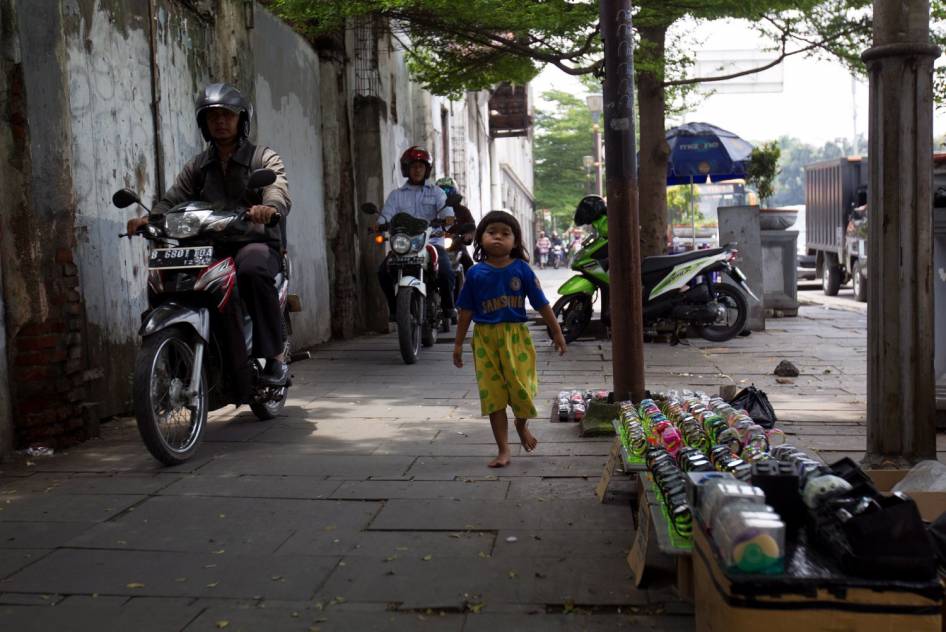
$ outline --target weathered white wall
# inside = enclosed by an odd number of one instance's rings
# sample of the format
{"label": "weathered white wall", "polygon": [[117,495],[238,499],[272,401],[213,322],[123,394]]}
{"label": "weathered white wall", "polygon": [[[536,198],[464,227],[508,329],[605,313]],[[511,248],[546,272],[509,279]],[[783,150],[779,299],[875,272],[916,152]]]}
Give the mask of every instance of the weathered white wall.
{"label": "weathered white wall", "polygon": [[286,25],[261,8],[257,7],[253,40],[256,74],[257,141],[276,150],[285,162],[293,206],[288,220],[289,250],[293,265],[292,291],[300,295],[304,311],[293,315],[293,344],[298,347],[310,346],[328,339],[331,334],[330,292],[326,254],[322,152],[319,60],[315,52]]}
{"label": "weathered white wall", "polygon": [[122,409],[129,396],[139,316],[146,307],[145,241],[117,238],[134,209],[117,210],[111,203],[112,192],[125,186],[139,192],[146,202],[154,195],[155,172],[154,129],[150,106],[152,94],[147,13],[118,16],[94,2],[86,2],[81,9],[72,5],[63,6],[68,94],[73,159],[70,164],[75,198],[76,261],[85,302],[90,367],[101,370],[103,377],[93,384],[93,394],[106,415]]}

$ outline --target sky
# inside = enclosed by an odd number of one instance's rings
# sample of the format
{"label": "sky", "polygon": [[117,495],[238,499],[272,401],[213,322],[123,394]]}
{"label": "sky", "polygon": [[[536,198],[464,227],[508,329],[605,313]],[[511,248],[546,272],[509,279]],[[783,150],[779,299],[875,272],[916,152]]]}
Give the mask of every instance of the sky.
{"label": "sky", "polygon": [[[667,126],[688,122],[707,122],[732,132],[754,143],[763,142],[788,134],[816,146],[837,138],[852,138],[855,130],[866,139],[868,120],[868,88],[866,80],[854,79],[840,63],[809,59],[800,55],[787,59],[780,67],[733,86],[717,84],[716,93],[690,96],[689,103],[695,107],[682,118],[668,120]],[[701,75],[710,74],[719,64],[713,60],[723,57],[740,59],[742,63],[756,65],[755,60],[762,54],[760,41],[741,21],[712,22],[712,28],[700,28],[695,35],[703,43],[696,56],[705,65],[698,69]],[[578,80],[548,65],[532,83],[537,106],[542,108],[541,93],[552,88],[579,94],[588,93]],[[946,109],[934,110],[934,139],[946,133]],[[946,58],[941,57],[936,65],[946,64]]]}

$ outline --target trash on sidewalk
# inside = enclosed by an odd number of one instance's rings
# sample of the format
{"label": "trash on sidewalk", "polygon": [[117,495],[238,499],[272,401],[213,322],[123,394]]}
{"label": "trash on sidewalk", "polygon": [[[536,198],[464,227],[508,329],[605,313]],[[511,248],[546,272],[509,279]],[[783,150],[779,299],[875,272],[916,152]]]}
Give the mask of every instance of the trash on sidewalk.
{"label": "trash on sidewalk", "polygon": [[787,360],[782,360],[774,370],[774,375],[781,377],[799,377],[799,370],[794,364]]}
{"label": "trash on sidewalk", "polygon": [[54,456],[54,449],[50,447],[41,445],[35,445],[29,447],[24,450],[20,451],[20,453],[30,457],[45,456]]}

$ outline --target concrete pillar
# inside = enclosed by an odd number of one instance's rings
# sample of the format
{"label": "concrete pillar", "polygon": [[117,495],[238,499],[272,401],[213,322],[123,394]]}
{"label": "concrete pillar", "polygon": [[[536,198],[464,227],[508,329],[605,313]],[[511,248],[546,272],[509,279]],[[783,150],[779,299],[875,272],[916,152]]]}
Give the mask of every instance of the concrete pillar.
{"label": "concrete pillar", "polygon": [[932,64],[939,51],[929,40],[930,0],[874,0],[874,46],[861,55],[868,67],[870,87],[869,130],[869,264],[867,430],[866,464],[897,466],[936,457],[934,414],[932,266]]}
{"label": "concrete pillar", "polygon": [[[387,117],[385,104],[380,98],[356,96],[353,108],[353,134],[354,154],[353,167],[356,197],[358,205],[370,202],[381,208],[385,200],[384,179],[381,167],[384,163],[381,120]],[[377,221],[377,217],[358,213],[359,237],[362,256],[362,295],[364,299],[365,327],[371,331],[388,332],[388,309],[376,273],[384,257],[384,247],[373,242],[373,235],[368,232],[368,227]]]}

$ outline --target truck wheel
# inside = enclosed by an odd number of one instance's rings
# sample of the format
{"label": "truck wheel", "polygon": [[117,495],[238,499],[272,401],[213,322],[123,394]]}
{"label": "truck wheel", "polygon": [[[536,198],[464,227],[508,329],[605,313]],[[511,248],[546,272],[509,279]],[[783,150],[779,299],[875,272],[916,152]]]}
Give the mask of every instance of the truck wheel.
{"label": "truck wheel", "polygon": [[826,296],[836,296],[840,288],[842,279],[842,270],[838,265],[826,260],[824,263],[824,268],[822,277],[823,283],[823,291]]}
{"label": "truck wheel", "polygon": [[859,302],[867,302],[867,280],[863,274],[861,261],[856,261],[854,265],[852,277],[853,281],[853,290],[855,300]]}

